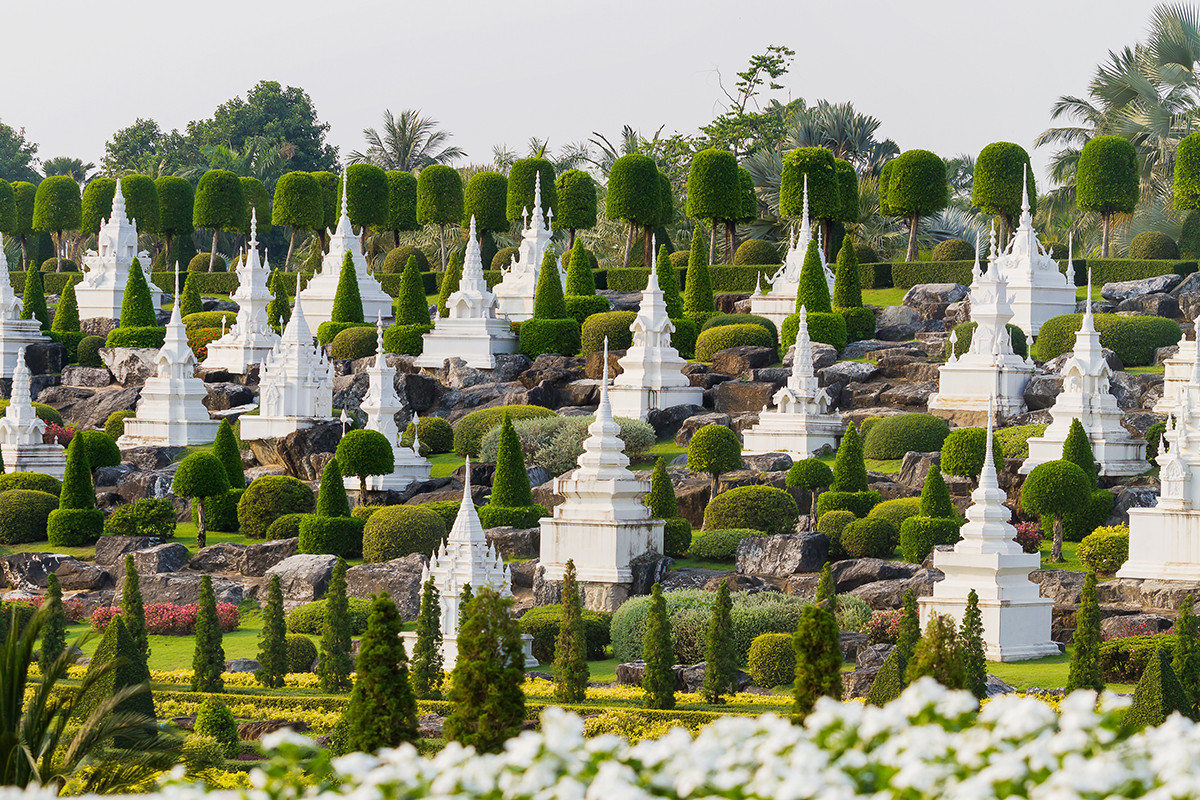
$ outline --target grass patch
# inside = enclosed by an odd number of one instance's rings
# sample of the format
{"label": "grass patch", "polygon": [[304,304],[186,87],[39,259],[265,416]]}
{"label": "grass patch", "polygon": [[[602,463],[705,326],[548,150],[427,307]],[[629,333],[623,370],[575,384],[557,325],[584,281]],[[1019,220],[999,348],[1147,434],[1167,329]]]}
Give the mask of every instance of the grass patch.
{"label": "grass patch", "polygon": [[1053,562],[1050,557],[1052,546],[1052,534],[1044,540],[1040,549],[1042,569],[1060,569],[1072,571],[1087,571],[1087,567],[1083,565],[1077,556],[1078,543],[1074,542],[1064,541],[1062,554],[1065,561],[1061,563]]}
{"label": "grass patch", "polygon": [[630,463],[630,470],[653,469],[658,458],[663,458],[668,466],[676,458],[681,455],[686,455],[687,450],[686,446],[680,446],[675,442],[673,437],[661,437],[654,445],[644,452],[638,460]]}
{"label": "grass patch", "polygon": [[689,558],[677,558],[671,569],[704,569],[730,572],[736,568],[734,562],[715,562]]}
{"label": "grass patch", "polygon": [[1125,367],[1125,371],[1130,374],[1164,375],[1164,366],[1143,366],[1141,367]]}
{"label": "grass patch", "polygon": [[882,289],[862,289],[862,300],[865,305],[873,305],[881,307],[894,306],[901,305],[907,290],[900,288],[886,288]]}
{"label": "grass patch", "polygon": [[431,477],[435,478],[448,477],[452,475],[457,469],[465,463],[465,459],[452,452],[448,453],[435,454],[428,457],[431,467]]}

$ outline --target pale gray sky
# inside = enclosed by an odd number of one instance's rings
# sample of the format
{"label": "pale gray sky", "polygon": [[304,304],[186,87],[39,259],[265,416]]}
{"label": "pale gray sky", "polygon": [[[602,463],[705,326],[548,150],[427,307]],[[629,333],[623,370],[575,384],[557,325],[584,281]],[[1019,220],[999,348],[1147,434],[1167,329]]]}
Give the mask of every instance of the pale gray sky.
{"label": "pale gray sky", "polygon": [[[296,0],[291,3],[217,0],[196,4],[142,0],[5,3],[5,72],[0,81],[0,118],[40,144],[39,157],[69,155],[99,162],[109,135],[140,117],[151,117],[167,130],[210,115],[218,104],[265,78],[305,88],[341,151],[362,147],[361,128],[377,125],[383,109],[419,108],[440,121],[475,161],[488,162],[493,143],[521,146],[531,134],[550,138],[552,146],[588,137],[594,129],[613,137],[625,122],[649,134],[665,123],[665,132],[693,132],[722,109],[716,70],[730,80],[749,58],[769,44],[788,45],[798,52],[785,84],[792,97],[846,101],[884,121],[881,131],[905,149],[920,147],[945,155],[976,152],[989,141],[1010,140],[1028,147],[1048,124],[1050,103],[1061,94],[1084,94],[1094,66],[1112,50],[1142,39],[1153,3],[1148,0],[1007,0],[1003,3],[926,0],[903,2],[827,2],[575,0],[376,2],[369,0]],[[1033,153],[1041,173],[1049,153]]]}

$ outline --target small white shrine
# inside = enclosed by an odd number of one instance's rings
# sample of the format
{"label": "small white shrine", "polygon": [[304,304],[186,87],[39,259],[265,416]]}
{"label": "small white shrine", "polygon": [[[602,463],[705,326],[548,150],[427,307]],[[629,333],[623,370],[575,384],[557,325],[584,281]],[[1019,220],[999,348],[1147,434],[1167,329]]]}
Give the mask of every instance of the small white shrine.
{"label": "small white shrine", "polygon": [[[457,641],[461,611],[461,598],[464,588],[469,585],[473,594],[484,588],[491,588],[503,597],[512,597],[509,571],[500,554],[487,540],[471,498],[470,461],[468,457],[466,464],[463,499],[447,538],[432,555],[422,574],[422,585],[432,577],[440,597],[440,626],[443,638],[441,651],[444,671],[449,672],[454,667],[458,653]],[[537,666],[538,661],[532,654],[532,634],[521,634],[526,669]],[[417,635],[414,630],[401,633],[411,659]]]}
{"label": "small white shrine", "polygon": [[[805,174],[803,186],[803,209],[799,231],[789,237],[787,252],[779,269],[768,281],[770,288],[765,294],[757,282],[750,299],[752,313],[769,319],[780,329],[787,318],[795,313],[800,276],[809,244],[814,236],[809,212],[807,178]],[[831,296],[835,281],[835,274],[826,262],[818,231],[818,253]]]}
{"label": "small white shrine", "polygon": [[1176,354],[1164,360],[1164,375],[1163,395],[1153,409],[1158,414],[1179,414],[1190,385],[1193,366],[1197,351],[1196,337],[1200,337],[1200,313],[1194,322],[1194,334],[1192,339],[1181,339]]}
{"label": "small white shrine", "polygon": [[164,343],[156,357],[157,375],[146,380],[137,405],[136,416],[125,420],[124,433],[116,443],[122,448],[145,446],[184,446],[209,444],[214,441],[220,422],[212,419],[202,401],[208,397],[204,382],[194,376],[196,359],[187,339],[185,327],[181,319],[179,303],[175,303],[165,333]]}
{"label": "small white shrine", "polygon": [[332,400],[333,368],[321,348],[316,345],[302,305],[297,303],[279,341],[263,363],[260,373],[259,415],[240,416],[240,439],[247,440],[281,437],[332,418]]}
{"label": "small white shrine", "polygon": [[747,454],[774,452],[785,452],[798,459],[805,459],[824,446],[836,449],[844,432],[844,423],[840,414],[830,410],[830,399],[826,390],[819,387],[819,381],[815,374],[810,335],[808,330],[806,309],[802,307],[799,313],[799,322],[793,355],[792,372],[785,386],[779,389],[772,398],[776,408],[772,411],[764,407],[756,424],[743,433],[743,452]]}
{"label": "small white shrine", "polygon": [[0,421],[0,451],[5,473],[22,472],[37,472],[47,474],[61,480],[65,472],[65,453],[63,448],[55,443],[44,443],[43,435],[46,429],[45,422],[38,417],[32,404],[31,389],[31,374],[25,362],[25,352],[23,347],[17,352],[16,365],[12,374],[12,388],[11,399]]}
{"label": "small white shrine", "polygon": [[[535,174],[534,206],[523,230],[516,260],[502,270],[502,279],[494,288],[497,313],[511,321],[523,321],[532,317],[538,277],[544,256],[550,244],[552,233],[550,225],[553,217],[553,210],[549,209],[543,214],[541,200],[540,171]],[[565,287],[565,270],[559,265],[560,281]]]}
{"label": "small white shrine", "polygon": [[229,331],[208,345],[205,367],[209,369],[223,369],[234,374],[245,374],[249,365],[261,363],[279,341],[280,337],[270,326],[267,311],[272,295],[267,286],[268,267],[260,264],[258,254],[256,209],[252,209],[248,256],[239,262],[236,269],[239,282],[238,288],[230,297],[239,307],[236,319]]}
{"label": "small white shrine", "polygon": [[992,446],[993,416],[989,408],[984,462],[977,487],[971,494],[972,502],[966,513],[967,521],[961,528],[961,538],[952,551],[934,550],[934,567],[946,576],[934,585],[932,596],[919,598],[920,623],[923,630],[933,614],[948,615],[960,623],[964,617],[969,591],[976,591],[982,617],[985,654],[990,661],[1019,661],[1060,654],[1059,646],[1051,640],[1052,599],[1040,597],[1039,586],[1029,580],[1029,573],[1041,567],[1039,553],[1026,554],[1015,540],[1016,530],[1011,523],[1011,512],[1004,504],[1007,495],[998,486]]}
{"label": "small white shrine", "polygon": [[1068,259],[1066,275],[1059,271],[1058,263],[1042,248],[1032,223],[1026,176],[1023,180],[1022,204],[1018,227],[1011,242],[993,259],[1005,280],[1013,313],[1013,323],[1031,339],[1037,335],[1042,325],[1052,317],[1075,313],[1076,303],[1073,263]]}
{"label": "small white shrine", "polygon": [[1141,474],[1148,469],[1145,453],[1147,441],[1134,438],[1121,424],[1122,413],[1110,388],[1112,371],[1102,353],[1099,331],[1095,330],[1090,298],[1090,273],[1089,269],[1088,298],[1080,329],[1076,334],[1074,349],[1062,368],[1063,387],[1049,411],[1053,420],[1042,436],[1028,439],[1029,455],[1019,470],[1026,475],[1040,464],[1062,458],[1063,446],[1074,419],[1079,419],[1088,438],[1101,476],[1128,476]]}
{"label": "small white shrine", "polygon": [[[419,454],[420,444],[416,431],[419,418],[414,414],[414,436],[412,446],[407,448],[401,444],[402,432],[395,422],[395,415],[405,409],[396,393],[394,381],[397,370],[387,364],[383,346],[383,327],[381,318],[377,318],[377,350],[375,363],[366,370],[369,382],[368,390],[359,407],[369,416],[364,428],[381,433],[391,445],[394,456],[394,469],[390,474],[366,476],[366,489],[374,491],[401,490],[416,481],[428,480],[431,475],[431,463]],[[361,483],[357,477],[345,476],[344,482],[347,489],[358,489]]]}
{"label": "small white shrine", "polygon": [[3,250],[3,237],[0,235],[0,378],[14,378],[18,364],[25,368],[24,351],[27,346],[39,343],[49,342],[50,338],[41,332],[41,323],[37,318],[21,319],[23,304],[21,298],[17,296],[9,278],[8,263]]}
{"label": "small white shrine", "polygon": [[335,231],[330,233],[328,251],[323,257],[320,270],[299,293],[294,304],[296,308],[302,307],[308,323],[314,331],[323,323],[331,320],[336,293],[346,253],[350,253],[354,264],[365,319],[375,316],[391,318],[393,314],[393,298],[383,291],[379,283],[369,271],[365,256],[361,252],[360,237],[354,233],[348,214],[347,180],[342,179],[341,214]]}
{"label": "small white shrine", "polygon": [[517,353],[518,339],[511,329],[508,319],[496,316],[497,298],[489,289],[484,276],[474,217],[472,217],[462,273],[458,289],[447,298],[448,317],[436,319],[434,329],[423,336],[423,351],[413,364],[418,367],[440,369],[448,358],[456,357],[464,359],[469,366],[476,369],[490,369],[495,368],[495,355]]}
{"label": "small white shrine", "polygon": [[146,251],[137,252],[138,235],[135,223],[128,220],[120,180],[117,179],[110,217],[99,228],[96,251],[89,250],[83,259],[81,280],[75,287],[80,320],[94,318],[119,319],[130,268],[135,257],[138,258],[149,287],[153,306],[157,310],[162,306],[162,290],[151,281],[150,271],[151,259]]}
{"label": "small white shrine", "polygon": [[676,328],[668,317],[663,293],[657,279],[656,270],[650,270],[646,288],[643,292],[638,312],[630,328],[633,334],[632,345],[618,362],[623,370],[608,391],[613,415],[645,421],[650,411],[684,405],[703,405],[703,387],[693,386],[682,370],[687,363],[671,345],[671,336]]}
{"label": "small white shrine", "polygon": [[545,582],[562,583],[567,560],[574,560],[585,607],[598,611],[614,611],[632,595],[632,575],[631,561],[645,553],[662,553],[664,520],[654,519],[643,501],[651,482],[638,480],[628,468],[629,460],[618,437],[619,427],[613,419],[608,388],[608,351],[606,343],[599,405],[576,469],[554,480],[553,491],[566,499],[553,509],[553,517],[541,519],[540,563]]}
{"label": "small white shrine", "polygon": [[1015,353],[1007,324],[1013,316],[1005,279],[996,265],[996,242],[994,228],[992,234],[992,255],[986,271],[981,270],[977,240],[976,258],[973,270],[974,278],[970,292],[971,319],[976,323],[969,348],[961,357],[954,354],[958,334],[951,330],[950,339],[951,351],[946,363],[939,367],[939,391],[927,401],[930,414],[952,419],[960,424],[980,425],[990,403],[994,403],[996,414],[1002,419],[1025,412],[1024,392],[1034,372],[1034,362]]}

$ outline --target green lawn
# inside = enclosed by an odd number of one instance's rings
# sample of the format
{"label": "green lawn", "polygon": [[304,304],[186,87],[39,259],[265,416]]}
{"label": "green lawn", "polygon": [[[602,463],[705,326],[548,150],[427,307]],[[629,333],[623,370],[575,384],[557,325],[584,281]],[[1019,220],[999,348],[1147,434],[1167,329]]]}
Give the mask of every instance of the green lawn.
{"label": "green lawn", "polygon": [[862,299],[864,304],[882,307],[901,305],[907,290],[900,288],[887,288],[885,289],[864,289],[862,292]]}
{"label": "green lawn", "polygon": [[431,476],[435,478],[445,477],[449,477],[461,466],[465,463],[465,459],[452,452],[448,453],[436,454],[427,457],[431,464]]}
{"label": "green lawn", "polygon": [[[865,458],[864,461],[866,469],[884,474],[894,474],[900,471],[903,461],[902,459],[894,459],[884,460]],[[817,457],[819,460],[832,466],[835,462],[836,454],[829,454]]]}
{"label": "green lawn", "polygon": [[1160,375],[1164,374],[1164,366],[1144,366],[1142,367],[1125,367],[1125,371],[1131,374],[1139,374]]}
{"label": "green lawn", "polygon": [[1044,540],[1041,547],[1042,569],[1061,569],[1073,571],[1083,571],[1087,569],[1078,558],[1076,554],[1078,543],[1064,541],[1063,548],[1063,554],[1064,562],[1058,563],[1051,561],[1050,556],[1052,545],[1052,536]]}

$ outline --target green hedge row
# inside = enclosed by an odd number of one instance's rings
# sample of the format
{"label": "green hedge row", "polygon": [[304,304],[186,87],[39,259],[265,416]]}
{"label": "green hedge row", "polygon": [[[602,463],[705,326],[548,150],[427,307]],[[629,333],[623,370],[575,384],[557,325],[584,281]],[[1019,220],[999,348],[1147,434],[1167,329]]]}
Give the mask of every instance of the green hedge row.
{"label": "green hedge row", "polygon": [[957,261],[933,262],[929,261],[917,262],[895,263],[891,265],[891,276],[895,288],[907,289],[919,284],[936,283],[954,283],[970,285],[974,260]]}
{"label": "green hedge row", "polygon": [[[1145,260],[1108,258],[1073,259],[1075,286],[1083,286],[1087,284],[1088,267],[1092,267],[1092,278],[1094,285],[1098,287],[1105,283],[1142,279],[1170,273],[1186,275],[1197,271],[1199,262],[1183,260]],[[890,278],[895,287],[906,289],[918,284],[953,282],[969,286],[973,260],[935,262],[927,261],[890,264],[866,265],[862,267],[890,267]],[[1066,259],[1059,261],[1060,272],[1066,273]],[[874,287],[881,288],[881,276],[876,273]],[[864,275],[864,289],[868,286]]]}
{"label": "green hedge row", "polygon": [[[68,279],[73,278],[79,281],[82,277],[80,272],[68,272],[64,273],[43,273],[42,278],[45,294],[60,294],[65,289]],[[9,271],[10,282],[18,295],[23,293],[27,275],[26,271]]]}

